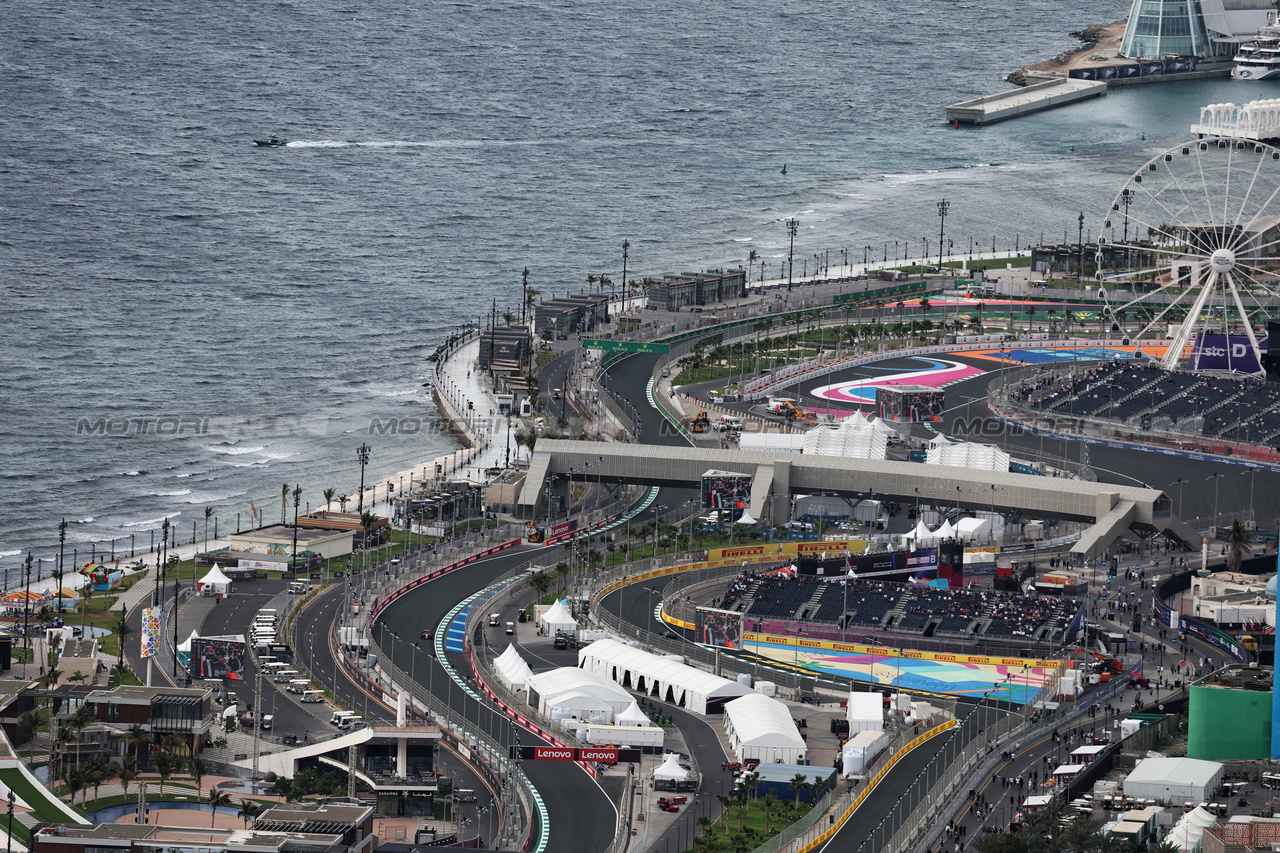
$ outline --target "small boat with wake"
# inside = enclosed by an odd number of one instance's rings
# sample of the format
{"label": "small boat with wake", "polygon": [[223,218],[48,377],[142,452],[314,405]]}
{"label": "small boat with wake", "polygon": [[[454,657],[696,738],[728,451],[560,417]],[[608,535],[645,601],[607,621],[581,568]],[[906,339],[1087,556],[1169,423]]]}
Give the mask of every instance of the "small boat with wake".
{"label": "small boat with wake", "polygon": [[286,141],[279,138],[276,134],[272,134],[268,139],[255,139],[254,141],[255,145],[265,147],[282,147],[287,145]]}

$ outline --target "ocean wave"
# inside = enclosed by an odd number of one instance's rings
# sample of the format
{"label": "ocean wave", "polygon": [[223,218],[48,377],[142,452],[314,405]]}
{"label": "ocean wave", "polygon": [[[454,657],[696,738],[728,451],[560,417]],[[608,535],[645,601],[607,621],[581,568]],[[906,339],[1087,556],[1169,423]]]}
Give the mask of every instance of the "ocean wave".
{"label": "ocean wave", "polygon": [[265,450],[265,446],[242,447],[226,444],[217,444],[215,445],[206,445],[205,449],[213,453],[236,456],[254,453],[259,453]]}
{"label": "ocean wave", "polygon": [[18,555],[22,553],[21,549],[16,549],[14,550],[0,551],[0,558]]}
{"label": "ocean wave", "polygon": [[738,243],[745,243],[752,242],[754,238],[733,238],[732,241]]}
{"label": "ocean wave", "polygon": [[350,147],[355,144],[350,142],[331,140],[307,141],[299,140],[288,142],[285,147],[298,148],[337,148]]}
{"label": "ocean wave", "polygon": [[154,528],[162,526],[166,518],[171,520],[182,514],[181,512],[176,512],[165,516],[133,522],[126,523],[120,526],[127,529]]}
{"label": "ocean wave", "polygon": [[243,496],[247,494],[247,489],[227,494],[198,494],[185,499],[179,502],[186,504],[211,504],[229,500],[234,498]]}
{"label": "ocean wave", "polygon": [[123,472],[120,472],[120,476],[138,476],[143,472],[137,471],[127,471]]}
{"label": "ocean wave", "polygon": [[96,517],[91,516],[76,520],[75,523],[80,524],[88,524],[92,523],[96,521]]}
{"label": "ocean wave", "polygon": [[179,489],[181,490],[152,492],[153,496],[160,497],[176,497],[190,494],[192,490],[190,489]]}

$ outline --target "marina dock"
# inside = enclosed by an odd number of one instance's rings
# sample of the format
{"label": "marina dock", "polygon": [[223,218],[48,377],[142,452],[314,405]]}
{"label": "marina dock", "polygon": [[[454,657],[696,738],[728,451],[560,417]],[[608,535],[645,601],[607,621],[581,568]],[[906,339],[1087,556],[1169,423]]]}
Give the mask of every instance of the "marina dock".
{"label": "marina dock", "polygon": [[979,125],[997,122],[1106,94],[1108,84],[1104,81],[1084,80],[1061,77],[993,95],[962,102],[945,107],[947,121]]}

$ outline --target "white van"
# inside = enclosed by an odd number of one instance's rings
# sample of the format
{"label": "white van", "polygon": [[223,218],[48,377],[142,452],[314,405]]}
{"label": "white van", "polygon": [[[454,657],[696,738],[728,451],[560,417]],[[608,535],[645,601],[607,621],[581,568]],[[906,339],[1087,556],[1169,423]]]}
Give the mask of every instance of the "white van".
{"label": "white van", "polygon": [[263,670],[269,672],[275,672],[289,668],[289,664],[282,662],[273,660],[263,664]]}
{"label": "white van", "polygon": [[515,627],[514,622],[507,621],[506,624],[505,633],[508,635],[513,635],[515,632]]}
{"label": "white van", "polygon": [[287,683],[297,679],[300,674],[298,671],[286,669],[272,674],[272,680],[276,683]]}
{"label": "white van", "polygon": [[273,715],[269,714],[263,714],[261,721],[261,730],[271,730],[273,721]]}

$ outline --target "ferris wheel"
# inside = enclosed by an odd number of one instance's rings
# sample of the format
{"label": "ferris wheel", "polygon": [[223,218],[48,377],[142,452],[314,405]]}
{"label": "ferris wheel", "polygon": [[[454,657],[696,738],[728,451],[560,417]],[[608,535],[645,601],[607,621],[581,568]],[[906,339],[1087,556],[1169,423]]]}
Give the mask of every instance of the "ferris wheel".
{"label": "ferris wheel", "polygon": [[1169,343],[1161,365],[1174,370],[1190,345],[1203,335],[1244,336],[1254,358],[1243,360],[1253,372],[1261,362],[1260,344],[1254,329],[1274,303],[1280,266],[1280,149],[1255,141],[1213,138],[1189,141],[1160,153],[1132,175],[1113,199],[1100,232],[1095,261],[1100,271],[1105,265],[1122,272],[1110,295],[1112,322],[1139,342]]}

